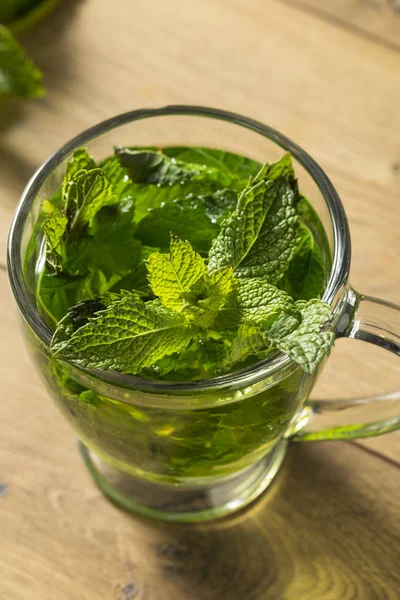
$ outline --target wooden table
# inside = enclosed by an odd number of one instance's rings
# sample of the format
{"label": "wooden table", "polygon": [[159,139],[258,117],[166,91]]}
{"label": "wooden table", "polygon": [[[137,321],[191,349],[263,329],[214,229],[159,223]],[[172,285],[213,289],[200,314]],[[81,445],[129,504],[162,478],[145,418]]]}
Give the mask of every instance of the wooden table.
{"label": "wooden table", "polygon": [[[128,109],[172,103],[195,103],[231,109],[264,121],[292,137],[322,164],[339,190],[349,216],[353,239],[352,281],[357,289],[400,303],[400,110],[400,18],[393,3],[385,0],[207,0],[118,0],[65,0],[57,11],[23,40],[46,74],[47,96],[43,101],[8,103],[1,111],[0,152],[0,245],[4,250],[9,222],[22,188],[36,167],[64,141],[95,122]],[[167,526],[127,516],[108,503],[94,487],[80,461],[72,434],[50,401],[23,348],[6,280],[4,251],[0,261],[1,336],[0,537],[0,598],[18,600],[237,600],[387,600],[399,598],[399,519],[400,513],[399,436],[395,434],[365,442],[292,445],[280,475],[268,493],[248,510],[218,523],[199,526]],[[326,397],[369,394],[398,388],[400,379],[397,359],[362,343],[345,341],[338,345],[315,394]]]}

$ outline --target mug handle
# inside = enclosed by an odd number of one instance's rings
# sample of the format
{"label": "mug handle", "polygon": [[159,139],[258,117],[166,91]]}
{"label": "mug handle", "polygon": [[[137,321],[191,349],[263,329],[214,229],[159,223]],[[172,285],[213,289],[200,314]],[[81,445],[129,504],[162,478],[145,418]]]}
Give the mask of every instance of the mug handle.
{"label": "mug handle", "polygon": [[[296,441],[346,440],[360,438],[373,437],[400,429],[400,391],[388,394],[344,400],[311,400],[306,403],[289,435]],[[336,328],[336,339],[345,337],[369,342],[400,356],[400,306],[378,299],[362,295],[349,288],[346,306]],[[370,414],[370,408],[383,408],[388,415],[385,419],[374,421],[366,421],[360,424],[344,425],[339,424],[331,428],[312,431],[307,431],[303,429],[312,415],[326,415],[342,411],[349,413],[353,410],[357,410],[357,414],[361,414],[362,407],[367,407]],[[397,412],[397,416],[392,415]]]}

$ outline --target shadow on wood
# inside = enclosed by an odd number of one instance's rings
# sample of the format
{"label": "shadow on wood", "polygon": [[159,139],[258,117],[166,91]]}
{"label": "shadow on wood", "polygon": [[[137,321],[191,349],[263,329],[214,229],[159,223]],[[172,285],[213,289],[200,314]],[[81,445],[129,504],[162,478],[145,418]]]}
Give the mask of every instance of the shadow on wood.
{"label": "shadow on wood", "polygon": [[[78,9],[84,0],[69,0],[63,2],[41,22],[32,29],[19,36],[21,42],[30,57],[34,60],[44,73],[44,82],[46,89],[46,96],[39,100],[31,100],[15,98],[1,98],[0,113],[0,139],[4,137],[4,132],[13,128],[15,122],[23,126],[25,120],[29,120],[30,112],[35,105],[52,110],[53,102],[53,94],[60,80],[67,80],[73,64],[72,53],[67,51],[68,39],[68,31],[78,14]],[[10,210],[13,211],[19,196],[28,181],[41,162],[33,152],[31,156],[16,153],[3,139],[1,144],[0,155],[0,181],[12,191],[5,200],[10,201]]]}
{"label": "shadow on wood", "polygon": [[[381,459],[375,461],[376,479],[371,478],[371,462],[362,450],[350,444],[341,444],[341,452],[336,455],[334,444],[304,445],[298,444],[291,447],[283,470],[275,483],[260,501],[245,511],[223,521],[201,525],[159,525],[136,518],[124,527],[124,537],[128,543],[141,544],[138,538],[154,539],[145,551],[148,576],[143,578],[143,570],[138,566],[143,592],[147,590],[146,598],[167,598],[216,600],[221,598],[255,600],[340,598],[344,600],[356,597],[367,599],[395,598],[391,593],[400,582],[400,575],[396,574],[395,529],[388,526],[388,513],[395,513],[396,496],[390,476],[384,482],[380,476]],[[368,459],[369,477],[363,477],[362,466]],[[393,467],[392,475],[399,487],[399,472]]]}
{"label": "shadow on wood", "polygon": [[23,33],[20,37],[21,42],[30,55],[44,72],[45,78],[45,86],[49,89],[58,80],[67,78],[70,68],[73,68],[73,53],[69,52],[67,47],[68,43],[68,35],[70,28],[79,14],[80,7],[84,4],[84,0],[70,0],[66,1],[62,1],[46,18],[33,28]]}

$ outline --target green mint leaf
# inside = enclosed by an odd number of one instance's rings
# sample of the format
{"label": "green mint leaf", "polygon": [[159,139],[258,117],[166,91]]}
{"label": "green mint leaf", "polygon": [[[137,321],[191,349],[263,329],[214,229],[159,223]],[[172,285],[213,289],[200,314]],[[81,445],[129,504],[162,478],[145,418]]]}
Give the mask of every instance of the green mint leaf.
{"label": "green mint leaf", "polygon": [[307,333],[291,337],[284,338],[275,344],[277,348],[288,355],[303,368],[306,373],[311,374],[324,358],[329,354],[334,341],[334,334],[331,332],[323,332],[318,334],[314,333]]}
{"label": "green mint leaf", "polygon": [[291,260],[297,241],[297,217],[295,207],[297,196],[296,184],[293,179],[293,170],[289,155],[285,155],[279,162],[271,165],[265,165],[239,196],[235,212],[222,223],[220,234],[214,241],[209,254],[209,267],[211,271],[222,266],[232,266],[237,277],[262,277],[275,284],[284,274]]}
{"label": "green mint leaf", "polygon": [[149,256],[147,264],[149,275],[149,283],[155,295],[159,297],[162,302],[166,307],[176,311],[181,311],[184,306],[183,294],[189,290],[206,272],[206,267],[203,258],[197,253],[193,249],[189,242],[181,240],[175,236],[171,236],[170,255],[158,253],[154,253]]}
{"label": "green mint leaf", "polygon": [[237,200],[237,193],[235,190],[227,188],[223,188],[204,195],[200,195],[190,194],[182,200],[182,204],[191,206],[195,210],[200,206],[204,206],[205,212],[208,218],[214,223],[220,222],[224,219],[236,208]]}
{"label": "green mint leaf", "polygon": [[51,273],[48,269],[40,275],[36,292],[36,298],[38,309],[41,314],[51,326],[55,326],[66,314],[69,307],[92,295],[89,291],[86,277],[82,276],[72,276],[62,271],[60,262],[56,256],[54,260],[50,259]]}
{"label": "green mint leaf", "polygon": [[[132,184],[135,188],[134,192],[135,204],[135,223],[141,223],[142,220],[148,216],[155,210],[179,200],[186,185],[182,186],[179,184],[172,186],[163,187],[155,185],[137,184]],[[150,241],[151,245],[154,245],[154,241]],[[187,185],[191,185],[190,181]]]}
{"label": "green mint leaf", "polygon": [[299,193],[299,200],[297,204],[297,211],[303,224],[307,226],[315,239],[315,244],[321,251],[323,255],[325,264],[325,269],[326,273],[330,272],[332,265],[332,258],[330,244],[325,229],[317,212],[303,194]]}
{"label": "green mint leaf", "polygon": [[279,283],[279,287],[285,290],[295,299],[302,299],[307,300],[320,297],[324,289],[326,279],[325,272],[326,272],[323,255],[316,243],[313,235],[306,225],[300,223],[299,230],[299,240],[288,268],[284,276]]}
{"label": "green mint leaf", "polygon": [[255,184],[248,185],[239,196],[235,212],[223,222],[220,233],[213,243],[209,255],[209,268],[211,272],[219,268],[231,266],[235,271],[246,256],[257,239],[267,214],[276,195],[276,189],[272,182],[259,181]]}
{"label": "green mint leaf", "polygon": [[[49,266],[39,278],[37,288],[37,297],[42,310],[47,305],[48,309],[47,314],[41,310],[42,314],[53,324],[65,315],[69,306],[75,305],[81,300],[104,295],[108,290],[133,289],[139,287],[142,292],[148,291],[147,271],[143,262],[150,254],[133,235],[132,226],[132,201],[126,201],[119,204],[103,207],[92,220],[89,230],[69,243],[68,238],[55,247],[53,252],[47,243],[46,261]],[[47,225],[56,219],[65,223],[66,217],[52,214],[43,221],[42,227],[47,238],[52,232],[46,232]],[[57,241],[56,237],[52,240],[53,248]]]}
{"label": "green mint leaf", "polygon": [[99,295],[116,285],[124,278],[137,270],[142,260],[142,244],[132,236],[126,238],[115,236],[115,243],[105,236],[103,228],[96,232],[96,236],[90,235],[83,236],[72,244],[64,245],[63,264],[64,270],[72,275],[90,275],[101,274],[103,279],[98,279],[99,288],[92,279],[93,288],[89,296]]}
{"label": "green mint leaf", "polygon": [[85,170],[89,171],[97,166],[93,158],[89,156],[88,151],[84,148],[80,148],[73,152],[72,159],[68,162],[66,171],[65,180],[68,182],[78,171]]}
{"label": "green mint leaf", "polygon": [[217,341],[213,339],[209,339],[199,336],[195,336],[184,350],[180,352],[163,358],[154,365],[152,369],[146,372],[146,375],[150,377],[161,377],[170,381],[195,380],[201,378],[212,377],[218,373],[218,367],[221,365],[226,354],[226,349],[223,341]]}
{"label": "green mint leaf", "polygon": [[322,360],[329,354],[335,338],[333,331],[321,331],[321,329],[329,320],[331,316],[331,311],[329,305],[317,299],[307,301],[297,301],[296,306],[300,311],[302,318],[302,322],[293,332],[288,335],[284,334],[281,338],[278,331],[263,334],[265,339],[270,339],[277,348],[288,355],[295,361],[302,366],[306,373],[311,374]]}
{"label": "green mint leaf", "polygon": [[42,229],[46,239],[46,259],[55,271],[62,271],[62,262],[60,249],[60,245],[68,224],[68,220],[65,216],[58,214],[52,214],[44,220],[42,224]]}
{"label": "green mint leaf", "polygon": [[[132,200],[126,199],[117,204],[107,205],[100,209],[93,218],[87,231],[82,235],[74,239],[73,243],[64,243],[63,262],[64,269],[69,273],[76,275],[85,275],[87,283],[88,298],[102,295],[111,289],[121,289],[121,285],[127,289],[136,289],[140,272],[143,271],[143,280],[145,289],[147,285],[146,271],[142,260],[148,256],[139,240],[135,238],[132,222],[134,206]],[[133,274],[135,274],[132,284],[128,286],[121,282]]]}
{"label": "green mint leaf", "polygon": [[302,334],[310,332],[318,333],[321,329],[331,318],[331,310],[328,304],[318,299],[307,300],[309,301],[300,300],[296,301],[295,304],[296,308],[300,311],[302,319],[301,323],[296,332],[298,334]]}
{"label": "green mint leaf", "polygon": [[[107,178],[110,182],[116,195],[117,199],[134,198],[135,202],[135,215],[134,219],[135,223],[140,223],[143,219],[152,214],[153,211],[176,203],[183,209],[188,208],[191,203],[184,199],[189,193],[196,197],[202,190],[208,192],[210,187],[215,187],[214,182],[206,182],[204,190],[204,184],[196,180],[188,180],[183,184],[177,183],[173,185],[164,186],[135,183],[130,179],[127,173],[127,169],[121,165],[116,157],[111,158],[113,159],[108,159],[101,164]],[[150,235],[153,225],[151,220],[144,227],[143,236]],[[162,213],[157,213],[153,217],[155,221],[154,227],[158,228],[158,220],[162,217]],[[163,232],[168,238],[169,231],[164,229]],[[169,213],[165,216],[173,219],[173,215],[169,217]],[[165,247],[168,247],[169,239],[168,241]],[[202,214],[202,219],[204,223],[204,217]]]}
{"label": "green mint leaf", "polygon": [[290,153],[285,153],[277,162],[268,164],[264,168],[263,178],[267,177],[270,180],[274,181],[282,177],[289,181],[295,181],[295,174],[292,162],[292,158]]}
{"label": "green mint leaf", "polygon": [[282,312],[275,321],[269,324],[269,326],[264,329],[265,337],[265,341],[267,338],[272,342],[276,339],[280,339],[290,334],[298,328],[301,323],[302,318],[300,310],[295,314],[291,314],[288,312]]}
{"label": "green mint leaf", "polygon": [[222,183],[237,192],[243,190],[247,183],[250,176],[256,176],[260,169],[261,164],[251,159],[232,153],[214,149],[195,147],[168,147],[163,149],[163,153],[168,156],[184,162],[202,165],[211,168],[217,172],[222,185]]}
{"label": "green mint leaf", "polygon": [[56,252],[59,246],[66,229],[68,221],[66,217],[62,215],[52,214],[44,220],[42,224],[42,228],[46,237],[48,251],[52,253]]}
{"label": "green mint leaf", "polygon": [[5,26],[0,25],[0,94],[30,98],[37,98],[43,96],[44,90],[42,83],[43,76],[41,72],[27,56],[17,40]]}
{"label": "green mint leaf", "polygon": [[126,198],[117,204],[107,205],[100,209],[93,218],[89,227],[89,235],[87,239],[87,256],[81,256],[81,261],[85,261],[92,268],[97,268],[102,270],[110,281],[114,276],[114,282],[136,270],[143,259],[142,245],[140,241],[135,238],[133,225],[134,211],[134,200]]}
{"label": "green mint leaf", "polygon": [[[56,332],[52,346],[53,355],[71,360],[78,364],[92,368],[112,369],[124,373],[138,374],[143,368],[150,367],[164,356],[183,351],[193,337],[193,331],[178,314],[162,306],[159,301],[143,302],[135,294],[124,293],[116,300],[112,300],[104,310],[94,312],[93,316],[88,316],[87,305],[82,309],[84,325],[75,330],[72,334],[64,328],[61,338]],[[75,313],[74,322],[81,317]]]}
{"label": "green mint leaf", "polygon": [[129,273],[110,288],[110,292],[119,292],[122,290],[132,290],[139,293],[140,295],[144,295],[149,299],[153,299],[154,294],[153,294],[149,285],[148,278],[147,261],[149,257],[153,252],[156,252],[160,249],[141,245],[140,250],[140,259],[137,266]]}
{"label": "green mint leaf", "polygon": [[156,239],[159,246],[163,249],[168,248],[170,237],[170,230],[179,237],[183,239],[189,239],[194,249],[202,254],[206,257],[211,245],[212,241],[219,230],[219,226],[215,224],[207,217],[205,208],[200,202],[194,206],[183,205],[177,201],[170,203],[166,203],[162,206],[151,211],[139,224],[136,231],[136,237],[146,245],[151,245]]}
{"label": "green mint leaf", "polygon": [[111,244],[117,243],[121,243],[120,237],[133,237],[134,231],[133,222],[134,224],[134,200],[131,198],[123,198],[117,203],[104,206],[98,211],[91,221],[89,228],[90,234],[98,241],[105,241]]}
{"label": "green mint leaf", "polygon": [[230,367],[235,364],[243,361],[249,356],[256,355],[266,349],[266,344],[261,331],[260,328],[255,325],[245,323],[240,325],[236,335],[233,340],[230,348],[222,364],[223,369],[224,368]]}
{"label": "green mint leaf", "polygon": [[[138,186],[132,182],[128,175],[127,170],[121,164],[116,155],[103,160],[100,165],[105,176],[112,186],[115,196],[118,201],[128,199],[132,199],[136,197],[138,189]],[[143,186],[143,190],[145,188],[148,186]]]}
{"label": "green mint leaf", "polygon": [[183,295],[186,304],[185,311],[187,318],[197,326],[203,329],[207,329],[213,325],[217,317],[218,313],[223,307],[233,289],[235,283],[232,267],[227,267],[211,273],[206,273],[195,283],[191,287],[189,292]]}
{"label": "green mint leaf", "polygon": [[218,299],[221,306],[226,301],[230,292],[232,291],[235,282],[232,267],[225,267],[211,273],[208,273],[205,278],[205,290],[208,298],[213,299]]}
{"label": "green mint leaf", "polygon": [[[144,218],[153,210],[164,206],[182,197],[194,187],[190,177],[184,177],[184,184],[179,182],[174,184],[162,185],[149,184],[144,182],[140,182],[130,177],[129,169],[123,165],[118,156],[114,156],[102,161],[101,166],[107,178],[112,185],[117,199],[135,198],[135,222],[138,223]],[[127,149],[128,154],[134,152],[133,156],[150,154],[151,157],[163,157],[163,155],[152,150],[148,149]],[[166,156],[166,160],[170,160]],[[169,245],[169,238],[167,245]]]}
{"label": "green mint leaf", "polygon": [[204,171],[204,167],[193,165],[172,159],[157,151],[143,150],[124,148],[116,148],[115,152],[122,166],[126,168],[129,175],[133,182],[146,184],[171,185],[184,182],[191,179]]}
{"label": "green mint leaf", "polygon": [[273,284],[277,283],[285,273],[291,261],[297,242],[298,219],[295,207],[296,195],[292,188],[291,184],[284,180],[278,180],[273,184],[277,192],[259,235],[246,257],[241,263],[235,273],[237,277],[261,277]]}
{"label": "green mint leaf", "polygon": [[[246,183],[250,174],[258,171],[258,164],[247,159],[238,159],[236,166],[233,157],[230,163],[238,168],[237,172],[230,171],[225,164],[222,170],[205,161],[197,164],[189,161],[180,160],[173,155],[175,150],[179,155],[179,149],[170,148],[164,149],[163,153],[150,149],[121,148],[116,150],[120,167],[125,178],[118,172],[119,181],[123,180],[126,186],[131,185],[130,193],[134,195],[136,200],[136,222],[140,222],[147,215],[149,210],[156,209],[172,202],[177,202],[184,208],[198,208],[204,205],[208,217],[213,222],[226,216],[235,205],[237,191],[242,189]],[[108,159],[101,165],[111,170],[111,174],[105,173],[109,177],[113,177],[116,166]],[[193,154],[193,158],[203,159],[199,148]],[[244,161],[248,168],[239,168]],[[210,160],[218,165],[223,162]],[[131,179],[126,181],[128,173]],[[217,156],[219,151],[212,151]],[[206,156],[210,155],[207,150]]]}
{"label": "green mint leaf", "polygon": [[[168,155],[166,151],[150,149],[126,148],[115,148],[115,154],[126,169],[133,182],[163,186],[170,186],[178,183],[182,185],[192,180],[213,182],[221,187],[231,187],[241,181],[240,189],[247,180],[249,174],[243,181],[243,174],[234,173],[226,168],[222,169],[209,166],[202,160],[198,162],[184,161]],[[253,161],[248,161],[248,164],[254,165]],[[254,172],[254,167],[250,172]]]}
{"label": "green mint leaf", "polygon": [[68,232],[74,232],[74,236],[88,223],[103,206],[113,203],[115,198],[113,192],[112,187],[103,173],[101,168],[95,168],[88,170],[84,169],[74,173],[70,179],[66,179],[63,185],[63,211],[66,215],[68,219]]}
{"label": "green mint leaf", "polygon": [[[134,196],[136,201],[135,220],[138,223],[152,210],[173,202],[184,208],[197,208],[204,205],[207,217],[214,223],[227,215],[235,205],[237,191],[243,189],[250,175],[256,173],[259,169],[258,163],[231,154],[213,150],[193,149],[172,148],[165,148],[162,153],[154,149],[122,148],[117,150],[120,156],[126,156],[121,161],[116,157],[106,160],[102,164],[107,176],[114,186],[122,187],[123,192]],[[139,161],[140,165],[139,173],[131,173],[126,163]],[[115,194],[119,197],[119,191],[115,188]],[[128,175],[133,176],[133,181]],[[184,233],[179,236],[185,237]],[[192,155],[193,160],[189,160]]]}
{"label": "green mint leaf", "polygon": [[[49,306],[48,314],[44,316],[52,323],[63,317],[69,306],[74,305],[82,299],[101,296],[112,288],[118,290],[122,287],[133,289],[139,282],[141,272],[143,288],[148,288],[146,270],[142,260],[148,256],[139,241],[135,239],[132,223],[133,217],[133,200],[126,199],[115,205],[106,205],[97,212],[90,222],[90,226],[82,235],[74,236],[72,244],[66,230],[66,217],[56,212],[58,210],[49,202],[45,203],[49,210],[41,209],[45,217],[41,226],[47,240],[46,262],[48,266],[38,281],[38,296],[40,307]],[[133,284],[126,281],[134,273]],[[52,277],[56,271],[58,277]]]}
{"label": "green mint leaf", "polygon": [[256,324],[262,326],[264,331],[268,330],[281,316],[290,317],[299,325],[301,318],[300,310],[295,304],[292,298],[285,292],[268,283],[264,280],[256,278],[237,279],[234,291],[227,300],[221,312],[218,323],[224,329],[229,328],[233,329],[237,324],[244,323],[252,325]]}
{"label": "green mint leaf", "polygon": [[114,299],[112,295],[99,298],[82,301],[68,309],[67,314],[61,319],[53,336],[52,343],[52,347],[60,347],[68,342],[72,335],[79,329],[88,323],[91,318],[95,317],[97,312],[105,310],[112,300],[117,300],[117,295]]}
{"label": "green mint leaf", "polygon": [[197,340],[192,340],[183,351],[164,357],[148,369],[143,370],[143,375],[152,379],[163,377],[164,380],[176,381],[183,380],[188,381],[199,377],[200,362],[200,357],[199,353],[201,346]]}
{"label": "green mint leaf", "polygon": [[3,23],[11,22],[21,16],[40,2],[40,0],[1,0],[0,11],[0,22]]}
{"label": "green mint leaf", "polygon": [[62,202],[68,195],[71,184],[76,173],[83,169],[90,170],[96,167],[94,160],[89,156],[85,148],[80,148],[73,153],[72,158],[67,164],[66,171],[61,192],[53,195],[53,197],[44,201],[41,206],[38,222],[41,222],[41,227],[45,235],[47,243],[47,249],[46,260],[56,271],[62,271],[64,266],[61,247],[61,243],[69,227],[71,218],[67,219],[65,206],[62,206]]}

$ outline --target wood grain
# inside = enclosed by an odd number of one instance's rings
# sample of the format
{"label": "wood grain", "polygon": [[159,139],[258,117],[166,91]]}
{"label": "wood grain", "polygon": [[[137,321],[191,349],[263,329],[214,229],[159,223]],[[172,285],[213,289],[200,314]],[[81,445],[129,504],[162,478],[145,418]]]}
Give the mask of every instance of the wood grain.
{"label": "wood grain", "polygon": [[[0,349],[0,427],[0,598],[76,600],[162,600],[166,599],[327,600],[346,599],[387,600],[398,598],[399,580],[396,562],[399,528],[399,471],[391,463],[352,444],[293,445],[277,483],[264,498],[247,512],[216,524],[198,527],[161,526],[127,516],[108,504],[94,487],[79,460],[73,436],[49,400],[23,348],[6,282],[4,250],[10,218],[26,181],[43,160],[69,138],[103,118],[134,108],[177,103],[201,104],[230,109],[264,121],[292,137],[321,163],[342,196],[349,218],[353,241],[352,279],[356,289],[400,303],[399,237],[400,129],[400,56],[396,26],[381,18],[368,18],[367,2],[295,0],[205,0],[200,4],[194,0],[119,1],[118,6],[105,0],[69,0],[23,40],[46,74],[47,96],[43,101],[5,103],[0,112],[0,297],[2,303]],[[396,358],[365,344],[345,340],[339,342],[314,394],[319,397],[347,397],[398,389],[400,377]],[[393,434],[364,443],[389,459],[399,460],[399,436]]]}
{"label": "wood grain", "polygon": [[351,31],[367,37],[372,41],[400,51],[400,3],[396,0],[330,0],[324,3],[317,0],[282,0],[290,4],[295,5],[302,10],[307,10],[316,16],[321,17],[338,26],[347,28]]}

